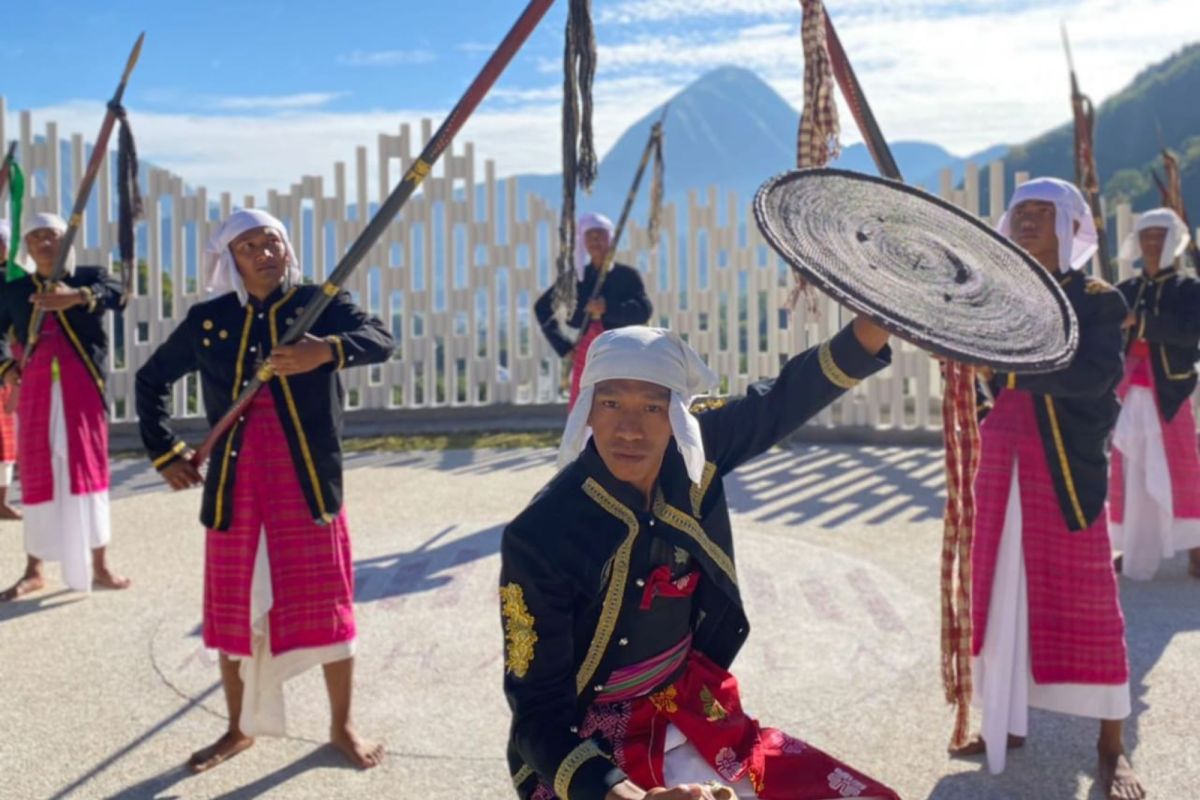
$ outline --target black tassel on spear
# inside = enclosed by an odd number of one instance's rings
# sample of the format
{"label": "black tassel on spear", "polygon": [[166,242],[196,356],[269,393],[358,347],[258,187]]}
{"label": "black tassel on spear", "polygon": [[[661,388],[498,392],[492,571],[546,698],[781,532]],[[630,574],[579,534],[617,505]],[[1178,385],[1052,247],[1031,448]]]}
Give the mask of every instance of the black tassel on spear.
{"label": "black tassel on spear", "polygon": [[[121,102],[129,79],[138,61],[145,37],[143,32],[138,38],[129,56],[119,84],[111,100],[97,137],[82,180],[78,188],[66,231],[63,235],[50,278],[42,285],[41,292],[51,291],[51,287],[65,276],[68,256],[79,229],[101,165],[107,153],[108,143],[115,124],[120,120],[122,128],[119,144],[125,151],[123,156],[119,154],[119,173],[124,165],[125,170],[132,170],[133,181],[136,185],[136,154],[132,152],[133,140],[126,124],[126,114]],[[136,198],[136,186],[133,196],[127,196],[126,180],[122,180],[119,189],[121,195],[120,240],[125,284],[129,283],[130,263],[133,258],[133,211],[140,208],[140,198]],[[44,319],[44,311],[35,308],[32,316],[29,336],[22,363],[23,368],[37,344]]]}

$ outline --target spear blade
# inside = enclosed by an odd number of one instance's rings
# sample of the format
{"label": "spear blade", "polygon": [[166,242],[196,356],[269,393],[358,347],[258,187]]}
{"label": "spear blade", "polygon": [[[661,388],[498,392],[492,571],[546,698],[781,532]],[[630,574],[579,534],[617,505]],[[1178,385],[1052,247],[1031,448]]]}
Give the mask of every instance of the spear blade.
{"label": "spear blade", "polygon": [[[51,276],[43,285],[42,291],[47,291],[51,284],[61,281],[66,271],[66,263],[72,246],[82,222],[99,170],[108,153],[108,143],[118,115],[118,111],[130,75],[138,60],[145,36],[144,31],[138,38],[127,60],[120,83],[110,101],[83,177],[78,188],[66,231],[62,237]],[[34,309],[29,335],[22,363],[24,367],[37,343],[44,318],[44,312]]]}

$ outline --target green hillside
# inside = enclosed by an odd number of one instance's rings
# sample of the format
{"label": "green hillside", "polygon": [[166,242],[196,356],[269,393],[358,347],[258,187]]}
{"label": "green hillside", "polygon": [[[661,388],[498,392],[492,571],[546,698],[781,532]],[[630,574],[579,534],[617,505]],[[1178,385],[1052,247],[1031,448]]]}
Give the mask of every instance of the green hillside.
{"label": "green hillside", "polygon": [[[1131,202],[1136,211],[1161,204],[1149,170],[1155,166],[1161,173],[1160,140],[1180,156],[1186,205],[1192,217],[1200,215],[1200,43],[1187,46],[1165,60],[1142,71],[1127,87],[1102,102],[1097,109],[1096,156],[1103,188],[1110,204],[1124,199]],[[1011,150],[1004,160],[1009,187],[1017,171],[1074,179],[1073,148],[1073,127],[1069,122]],[[1064,114],[1069,114],[1069,89],[1065,67],[1062,77]],[[1087,91],[1087,73],[1079,74],[1083,90]]]}

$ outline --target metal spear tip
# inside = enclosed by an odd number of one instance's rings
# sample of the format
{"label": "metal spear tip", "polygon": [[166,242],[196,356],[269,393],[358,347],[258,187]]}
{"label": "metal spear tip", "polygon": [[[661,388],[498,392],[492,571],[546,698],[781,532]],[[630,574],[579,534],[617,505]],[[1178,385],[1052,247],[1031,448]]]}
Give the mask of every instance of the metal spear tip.
{"label": "metal spear tip", "polygon": [[122,83],[127,82],[139,59],[145,38],[145,33],[143,30],[140,34],[129,56],[122,78]]}
{"label": "metal spear tip", "polygon": [[1065,19],[1060,22],[1060,29],[1063,44],[1070,71],[1073,73],[1075,69]]}

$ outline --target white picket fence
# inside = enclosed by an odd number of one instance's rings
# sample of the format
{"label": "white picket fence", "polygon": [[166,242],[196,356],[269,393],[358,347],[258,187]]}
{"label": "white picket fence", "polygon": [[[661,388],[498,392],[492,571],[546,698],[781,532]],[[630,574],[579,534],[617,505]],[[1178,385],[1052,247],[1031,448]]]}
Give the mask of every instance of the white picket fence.
{"label": "white picket fence", "polygon": [[[422,408],[558,402],[562,364],[537,329],[532,304],[552,279],[557,243],[557,214],[537,196],[518,197],[514,181],[497,180],[495,165],[486,160],[479,175],[472,143],[452,146],[346,286],[370,311],[388,322],[400,345],[392,362],[346,373],[350,409]],[[617,257],[641,270],[656,311],[652,322],[677,329],[721,375],[725,392],[741,393],[751,381],[774,374],[786,358],[827,338],[850,318],[834,302],[819,297],[816,312],[784,310],[792,282],[786,266],[765,243],[748,213],[748,198],[722,197],[711,187],[704,193],[690,192],[685,206],[667,205],[658,246],[634,220]],[[193,303],[205,299],[202,248],[215,224],[234,207],[254,207],[254,198],[215,197],[164,169],[150,169],[142,234],[149,274],[139,282],[121,320],[109,320],[114,339],[109,387],[114,419],[132,419],[135,373]],[[336,162],[332,188],[319,177],[304,176],[285,192],[269,192],[265,208],[287,223],[308,280],[321,281],[365,225],[368,215],[408,168],[433,131],[430,120],[422,120],[419,141],[407,124],[396,135],[380,133],[372,160],[365,145],[355,149],[355,195],[347,195],[347,164]],[[820,415],[816,424],[924,429],[940,427],[940,381],[935,364],[924,352],[898,342],[892,368],[856,388]],[[48,210],[66,213],[88,152],[80,133],[63,142],[54,121],[44,121],[38,134],[29,111],[19,113],[19,157],[33,194],[26,199],[25,214]],[[112,265],[116,252],[116,199],[107,158],[79,237],[78,263]],[[979,170],[968,167],[962,189],[953,188],[949,171],[943,176],[941,196],[977,214],[981,208]],[[176,388],[175,409],[182,417],[202,414],[196,381],[191,376]],[[990,164],[989,209],[1001,209],[1007,196],[1001,162]],[[1119,235],[1130,229],[1132,213],[1124,206],[1116,213]],[[4,99],[0,95],[0,142],[9,142]]]}

